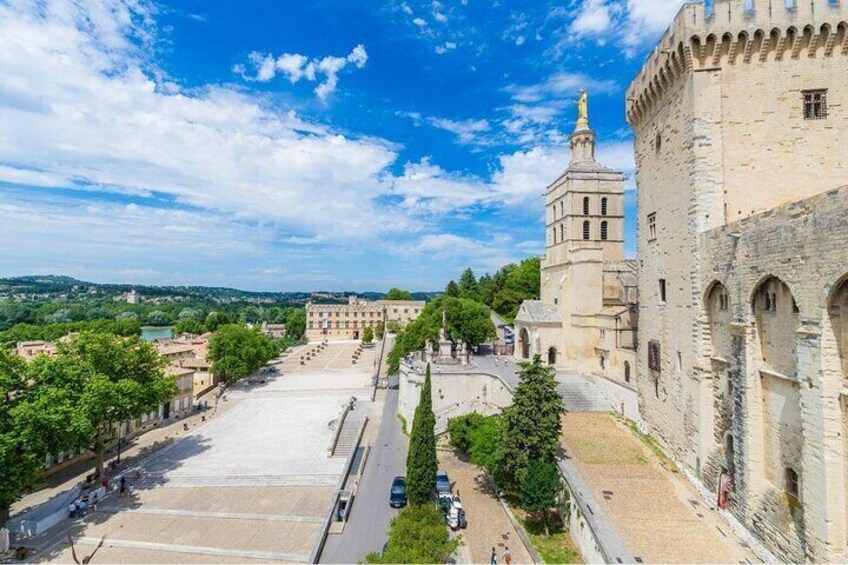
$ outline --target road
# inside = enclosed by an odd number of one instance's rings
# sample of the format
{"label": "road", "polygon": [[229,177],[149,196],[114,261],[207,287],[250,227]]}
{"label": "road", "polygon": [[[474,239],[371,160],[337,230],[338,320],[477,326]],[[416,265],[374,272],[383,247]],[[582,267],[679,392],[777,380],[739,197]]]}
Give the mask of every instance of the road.
{"label": "road", "polygon": [[387,393],[384,409],[377,437],[370,452],[350,517],[343,534],[329,536],[320,559],[320,563],[359,563],[370,551],[380,551],[386,540],[390,520],[399,512],[388,505],[390,484],[395,476],[405,475],[407,440],[397,415],[398,393],[395,376]]}

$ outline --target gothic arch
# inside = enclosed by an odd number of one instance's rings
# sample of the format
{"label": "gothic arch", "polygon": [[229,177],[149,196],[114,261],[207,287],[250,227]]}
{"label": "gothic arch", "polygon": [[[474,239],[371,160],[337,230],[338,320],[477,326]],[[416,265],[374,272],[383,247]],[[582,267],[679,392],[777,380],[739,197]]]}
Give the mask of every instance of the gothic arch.
{"label": "gothic arch", "polygon": [[530,358],[530,339],[528,330],[524,327],[522,327],[519,333],[519,346],[521,354],[521,358],[526,360]]}
{"label": "gothic arch", "polygon": [[731,297],[727,288],[721,281],[715,280],[708,285],[703,300],[703,305],[705,317],[705,356],[713,358],[719,358],[729,361],[732,357],[730,333],[730,324],[732,320]]}
{"label": "gothic arch", "polygon": [[800,324],[800,313],[791,288],[784,281],[773,275],[766,275],[753,290],[750,301],[752,318],[760,346],[760,352],[764,365],[769,369],[793,378],[797,375],[796,331]]}
{"label": "gothic arch", "polygon": [[556,347],[549,347],[547,354],[547,363],[552,366],[555,366],[557,362],[557,351]]}

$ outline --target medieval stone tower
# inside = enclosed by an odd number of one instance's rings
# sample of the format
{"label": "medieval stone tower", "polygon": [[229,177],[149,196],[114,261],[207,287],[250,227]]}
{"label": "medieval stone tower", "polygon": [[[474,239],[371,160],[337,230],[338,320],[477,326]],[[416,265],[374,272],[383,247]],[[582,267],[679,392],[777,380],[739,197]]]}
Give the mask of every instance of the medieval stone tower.
{"label": "medieval stone tower", "polygon": [[684,5],[627,91],[627,118],[635,133],[638,195],[639,345],[637,379],[642,417],[650,430],[678,460],[708,486],[729,485],[729,507],[777,556],[794,561],[843,561],[848,559],[848,443],[843,436],[848,428],[848,376],[837,358],[846,353],[841,334],[834,336],[848,265],[844,226],[848,217],[848,149],[843,138],[848,125],[848,10],[845,0],[713,0]]}

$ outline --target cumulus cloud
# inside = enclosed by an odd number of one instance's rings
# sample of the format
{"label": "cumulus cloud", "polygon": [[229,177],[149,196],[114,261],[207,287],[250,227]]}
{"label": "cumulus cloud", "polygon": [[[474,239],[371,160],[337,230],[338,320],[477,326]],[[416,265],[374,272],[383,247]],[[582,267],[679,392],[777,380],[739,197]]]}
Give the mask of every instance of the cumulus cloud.
{"label": "cumulus cloud", "polygon": [[249,72],[245,65],[236,65],[233,70],[248,81],[268,82],[280,74],[287,78],[293,85],[302,79],[313,82],[323,76],[323,80],[315,89],[316,95],[323,100],[335,91],[338,84],[338,74],[349,65],[362,69],[368,61],[368,55],[364,46],[360,43],[345,57],[329,56],[317,59],[294,53],[285,53],[277,57],[273,55],[253,52],[249,55],[249,62],[253,72]]}
{"label": "cumulus cloud", "polygon": [[470,144],[479,141],[478,136],[482,133],[489,131],[491,127],[488,121],[484,119],[474,120],[465,120],[459,121],[441,118],[431,118],[429,121],[433,126],[450,132],[456,134],[459,143],[464,144]]}
{"label": "cumulus cloud", "polygon": [[456,49],[457,45],[455,42],[450,41],[446,41],[443,45],[437,45],[435,48],[435,52],[441,55]]}
{"label": "cumulus cloud", "polygon": [[606,33],[610,28],[612,21],[610,10],[606,0],[584,0],[578,15],[571,23],[571,32],[578,35],[590,35]]}

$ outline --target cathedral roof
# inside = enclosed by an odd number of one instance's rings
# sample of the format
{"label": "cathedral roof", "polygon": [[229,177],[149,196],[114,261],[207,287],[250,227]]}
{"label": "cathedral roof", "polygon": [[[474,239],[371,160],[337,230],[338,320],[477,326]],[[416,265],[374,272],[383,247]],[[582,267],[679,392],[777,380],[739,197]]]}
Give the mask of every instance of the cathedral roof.
{"label": "cathedral roof", "polygon": [[518,314],[515,321],[540,324],[545,323],[561,323],[562,320],[559,306],[557,305],[535,300],[528,300],[523,302]]}

